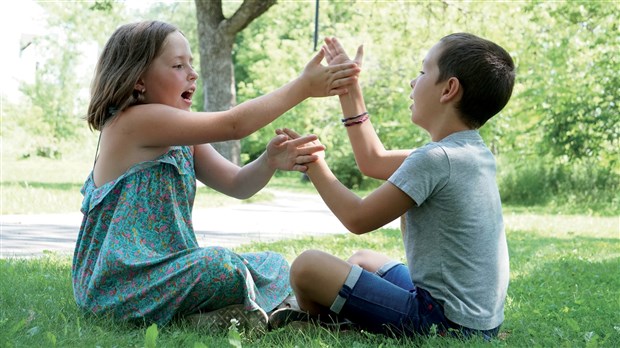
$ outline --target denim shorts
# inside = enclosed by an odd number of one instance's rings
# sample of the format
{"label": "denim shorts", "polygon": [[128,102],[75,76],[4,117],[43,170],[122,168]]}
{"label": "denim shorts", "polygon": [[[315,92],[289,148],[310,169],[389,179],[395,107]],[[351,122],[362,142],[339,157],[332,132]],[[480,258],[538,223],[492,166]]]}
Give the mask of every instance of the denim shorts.
{"label": "denim shorts", "polygon": [[356,265],[353,266],[343,286],[329,309],[335,313],[355,323],[367,331],[397,336],[428,335],[433,331],[442,336],[447,335],[463,337],[470,337],[474,335],[481,335],[486,341],[496,336],[499,331],[499,327],[489,330],[475,330],[464,327],[450,321],[444,315],[443,307],[425,290],[414,285],[411,279],[408,267],[401,263],[393,261],[384,265],[375,273],[371,273]]}

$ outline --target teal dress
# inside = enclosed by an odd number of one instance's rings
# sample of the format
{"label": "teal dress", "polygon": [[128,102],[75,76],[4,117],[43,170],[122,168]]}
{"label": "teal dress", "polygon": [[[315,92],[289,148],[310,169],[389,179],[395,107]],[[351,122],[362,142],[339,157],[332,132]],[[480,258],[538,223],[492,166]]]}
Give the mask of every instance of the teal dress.
{"label": "teal dress", "polygon": [[260,308],[268,312],[281,303],[290,292],[288,263],[279,253],[267,252],[237,254],[223,247],[199,247],[193,230],[191,213],[196,189],[196,181],[192,155],[189,147],[173,147],[169,152],[152,161],[143,162],[135,165],[117,179],[98,188],[94,184],[91,172],[81,191],[84,197],[82,207],[83,218],[73,258],[72,273],[74,296],[79,307],[87,312],[112,316],[121,320],[153,322],[163,325],[175,318],[198,312],[210,311],[233,304],[244,304],[248,310]]}

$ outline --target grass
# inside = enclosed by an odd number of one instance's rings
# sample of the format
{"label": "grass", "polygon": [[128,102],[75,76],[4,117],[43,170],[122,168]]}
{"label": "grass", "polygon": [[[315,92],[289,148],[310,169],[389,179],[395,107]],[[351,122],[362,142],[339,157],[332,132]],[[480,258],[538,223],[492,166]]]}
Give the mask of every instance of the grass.
{"label": "grass", "polygon": [[[437,337],[398,340],[363,332],[335,332],[316,327],[300,330],[290,327],[258,336],[232,330],[223,334],[212,334],[176,323],[163,327],[137,327],[114,322],[110,319],[86,316],[79,312],[73,299],[70,275],[71,261],[69,256],[51,254],[31,259],[0,259],[0,347],[223,347],[232,346],[255,347],[390,347],[413,346],[431,347],[476,346],[540,347],[620,347],[620,233],[617,212],[605,218],[592,213],[561,215],[555,208],[542,207],[504,207],[511,261],[510,284],[506,307],[506,318],[499,338],[488,344],[475,340],[464,342],[454,339]],[[4,156],[2,161],[1,189],[1,214],[77,212],[82,201],[79,190],[93,163],[77,156],[57,161],[41,158],[20,159],[16,156]],[[317,248],[345,258],[360,248],[379,250],[394,258],[402,260],[403,254],[400,231],[383,229],[364,236],[340,235],[317,238],[313,237],[269,243],[257,243],[237,247],[236,251],[274,250],[283,254],[290,261],[305,249]],[[299,173],[278,176],[269,184],[268,188],[315,192],[312,186],[300,180]],[[200,186],[196,204],[197,208],[223,205],[240,202]],[[260,193],[254,200],[270,199],[269,193]],[[575,206],[565,211],[575,212]]]}
{"label": "grass", "polygon": [[[511,259],[511,280],[506,307],[506,319],[503,325],[500,338],[490,343],[485,343],[475,340],[465,342],[454,339],[435,336],[424,339],[394,339],[363,332],[334,332],[315,327],[300,330],[290,327],[267,333],[263,336],[249,335],[232,330],[227,334],[214,335],[177,323],[158,328],[155,336],[152,329],[115,323],[111,319],[86,316],[79,312],[73,299],[70,275],[71,257],[51,254],[35,259],[0,259],[0,347],[142,347],[155,342],[156,347],[224,347],[237,344],[247,347],[380,347],[422,346],[427,347],[477,346],[538,347],[620,347],[620,243],[617,220],[601,218],[575,218],[569,223],[581,226],[566,232],[566,226],[559,224],[539,225],[537,220],[524,216],[516,228],[510,228],[507,233]],[[290,261],[302,251],[310,248],[323,249],[344,258],[360,248],[378,249],[399,260],[403,254],[399,230],[383,229],[365,236],[341,235],[317,238],[313,237],[268,243],[256,243],[235,248],[237,252],[272,250],[282,253]]]}

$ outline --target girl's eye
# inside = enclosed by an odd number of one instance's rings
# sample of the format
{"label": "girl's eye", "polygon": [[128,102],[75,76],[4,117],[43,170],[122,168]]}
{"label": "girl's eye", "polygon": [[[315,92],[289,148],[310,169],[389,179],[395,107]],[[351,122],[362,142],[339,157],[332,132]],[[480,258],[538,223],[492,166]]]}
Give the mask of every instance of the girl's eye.
{"label": "girl's eye", "polygon": [[181,69],[185,66],[181,64],[177,65],[175,65],[174,68],[177,69]]}
{"label": "girl's eye", "polygon": [[419,71],[419,75],[423,75],[424,73],[424,71]]}

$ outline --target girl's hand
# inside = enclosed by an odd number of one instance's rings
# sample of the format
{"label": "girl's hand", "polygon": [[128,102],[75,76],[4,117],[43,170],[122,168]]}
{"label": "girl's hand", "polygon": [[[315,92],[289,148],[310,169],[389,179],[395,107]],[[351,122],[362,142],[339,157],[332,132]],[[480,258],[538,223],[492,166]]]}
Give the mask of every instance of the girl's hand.
{"label": "girl's hand", "polygon": [[275,131],[277,135],[270,141],[267,147],[267,151],[268,164],[271,168],[284,170],[305,172],[307,168],[306,164],[320,159],[317,154],[324,154],[325,147],[319,142],[317,135],[307,135],[302,137],[298,134],[293,132],[294,138],[289,136],[287,133],[279,129]]}
{"label": "girl's hand", "polygon": [[329,66],[347,63],[354,63],[360,68],[362,67],[363,55],[363,45],[360,45],[357,50],[355,59],[351,61],[344,49],[338,40],[334,37],[326,37],[325,40],[325,45],[322,47],[325,52],[325,57],[327,62]]}
{"label": "girl's hand", "polygon": [[307,85],[306,89],[309,93],[309,97],[321,97],[346,94],[348,91],[347,86],[355,82],[359,74],[360,69],[355,62],[346,62],[339,64],[335,62],[327,66],[323,66],[321,62],[325,56],[326,52],[323,47],[312,59],[306,66],[301,74],[300,79]]}

